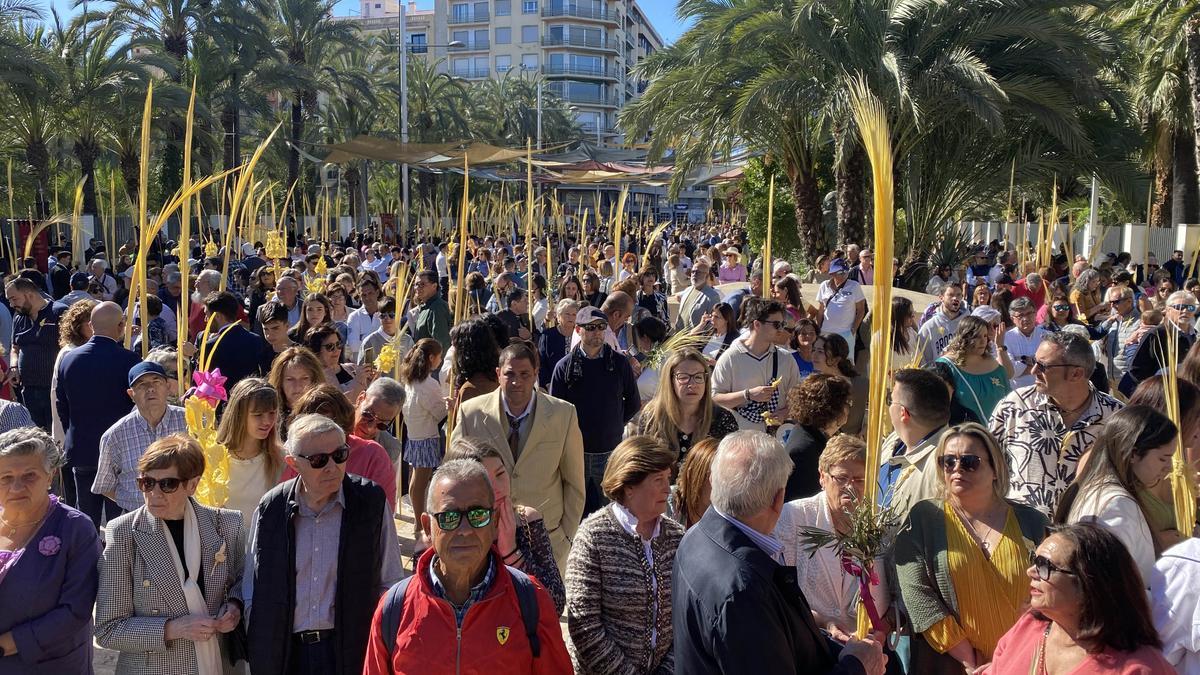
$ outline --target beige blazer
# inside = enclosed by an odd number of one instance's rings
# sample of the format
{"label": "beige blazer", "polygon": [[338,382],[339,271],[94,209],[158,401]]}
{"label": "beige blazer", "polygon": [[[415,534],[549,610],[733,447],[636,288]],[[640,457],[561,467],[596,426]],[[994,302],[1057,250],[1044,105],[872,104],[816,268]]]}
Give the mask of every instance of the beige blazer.
{"label": "beige blazer", "polygon": [[508,424],[501,400],[501,389],[466,401],[459,407],[451,440],[464,437],[487,443],[500,452],[511,472],[512,503],[536,508],[542,515],[553,545],[556,561],[563,574],[571,542],[582,519],[584,499],[583,445],[575,408],[572,404],[541,392],[535,392],[536,400],[530,430],[515,465],[507,442]]}

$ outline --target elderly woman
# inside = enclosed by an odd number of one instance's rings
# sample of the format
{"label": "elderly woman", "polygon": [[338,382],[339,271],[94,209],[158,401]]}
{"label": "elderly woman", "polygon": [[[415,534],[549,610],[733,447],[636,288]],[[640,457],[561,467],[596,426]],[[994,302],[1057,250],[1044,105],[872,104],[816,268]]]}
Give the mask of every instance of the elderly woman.
{"label": "elderly woman", "polygon": [[578,675],[598,673],[650,673],[668,675],[674,672],[671,586],[674,556],[683,535],[683,527],[664,516],[676,454],[662,442],[650,436],[636,436],[622,441],[610,456],[601,485],[611,503],[586,518],[576,532],[566,570],[568,647]]}
{"label": "elderly woman", "polygon": [[1142,675],[1169,675],[1176,672],[1164,656],[1145,593],[1127,581],[1137,573],[1135,563],[1116,536],[1097,526],[1080,524],[1056,528],[1031,554],[1027,574],[1030,581],[1030,608],[1000,640],[990,665],[981,672],[989,675],[1070,674],[1135,673]]}
{"label": "elderly woman", "polygon": [[705,438],[720,439],[737,429],[737,423],[731,411],[712,403],[711,372],[704,356],[693,349],[684,349],[670,353],[661,367],[657,391],[625,428],[625,436],[650,435],[662,440],[683,462],[694,443]]}
{"label": "elderly woman", "polygon": [[785,499],[794,500],[811,495],[820,488],[818,461],[824,450],[829,439],[839,433],[849,416],[852,402],[852,393],[850,384],[845,378],[825,373],[814,373],[797,384],[788,394],[789,418],[796,424],[788,437],[786,448],[793,463],[793,468],[785,490]]}
{"label": "elderly woman", "polygon": [[1167,416],[1147,406],[1131,405],[1113,414],[1106,419],[1074,481],[1063,494],[1055,513],[1055,523],[1092,522],[1112,531],[1126,546],[1138,567],[1143,586],[1148,585],[1159,549],[1150,524],[1152,520],[1144,491],[1154,487],[1170,473],[1178,429]]}
{"label": "elderly woman", "polygon": [[153,442],[137,463],[137,485],[143,494],[145,505],[110,522],[106,531],[106,544],[100,566],[100,593],[96,607],[96,643],[119,652],[117,674],[196,673],[200,675],[220,675],[225,667],[220,634],[234,631],[241,619],[240,585],[243,566],[242,515],[236,511],[204,507],[192,499],[205,469],[204,451],[196,441],[184,435],[172,435]]}
{"label": "elderly woman", "polygon": [[1102,281],[1101,275],[1095,269],[1086,269],[1078,276],[1068,297],[1074,316],[1088,323],[1097,323],[1111,312],[1110,304],[1105,300],[1101,287]]}
{"label": "elderly woman", "polygon": [[953,337],[937,361],[949,364],[955,379],[955,397],[960,404],[971,411],[981,420],[989,420],[994,407],[1011,391],[1010,378],[1013,373],[1012,365],[1003,346],[1005,332],[998,313],[989,307],[984,307],[981,313],[994,320],[995,326],[986,319],[973,314],[962,319]]}
{"label": "elderly woman", "polygon": [[101,545],[94,526],[86,515],[59,502],[49,491],[52,476],[66,461],[54,440],[41,429],[29,427],[0,433],[0,675],[51,675],[92,672],[92,609],[97,593],[97,565]]}
{"label": "elderly woman", "polygon": [[1029,585],[1025,573],[1029,552],[1044,536],[1048,520],[1036,509],[1006,500],[1009,484],[1009,471],[1005,456],[988,429],[972,422],[951,428],[942,436],[934,453],[944,497],[916,502],[896,537],[895,554],[900,590],[913,633],[909,673],[961,675],[989,661],[998,642],[1020,616],[1029,598]]}
{"label": "elderly woman", "polygon": [[565,609],[565,587],[553,553],[551,541],[542,516],[534,507],[511,503],[511,476],[499,452],[489,445],[465,438],[455,440],[444,460],[467,459],[479,462],[487,469],[495,499],[494,510],[497,527],[496,542],[499,554],[506,565],[519,569],[536,578],[549,593],[559,614]]}
{"label": "elderly woman", "polygon": [[[800,528],[805,527],[843,533],[851,529],[850,514],[864,495],[866,475],[866,446],[863,440],[845,433],[832,437],[820,455],[818,464],[820,488],[814,495],[786,502],[773,532],[784,545],[783,556],[786,564],[796,568],[797,580],[815,616],[817,623],[838,639],[843,640],[855,631],[859,597],[858,580],[843,571],[841,557],[830,547],[822,547],[814,552],[807,549],[800,535]],[[871,586],[871,594],[880,615],[885,614],[888,604],[888,594],[885,582]]]}

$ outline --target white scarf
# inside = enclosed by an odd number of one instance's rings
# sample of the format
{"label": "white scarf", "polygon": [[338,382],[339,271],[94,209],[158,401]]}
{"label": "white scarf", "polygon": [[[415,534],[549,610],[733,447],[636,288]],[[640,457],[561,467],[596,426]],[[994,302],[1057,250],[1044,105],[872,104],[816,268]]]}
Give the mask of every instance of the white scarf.
{"label": "white scarf", "polygon": [[[185,574],[180,554],[164,521],[161,525],[170,550],[173,554],[172,561],[178,574],[190,614],[209,616],[207,603],[196,581],[202,573],[201,550],[198,525],[193,506],[189,499],[185,509],[184,520],[184,549],[183,556],[187,562],[187,568],[190,572],[190,578],[184,579]],[[202,642],[193,642],[195,650],[197,666],[197,675],[222,675],[223,669],[218,635]]]}

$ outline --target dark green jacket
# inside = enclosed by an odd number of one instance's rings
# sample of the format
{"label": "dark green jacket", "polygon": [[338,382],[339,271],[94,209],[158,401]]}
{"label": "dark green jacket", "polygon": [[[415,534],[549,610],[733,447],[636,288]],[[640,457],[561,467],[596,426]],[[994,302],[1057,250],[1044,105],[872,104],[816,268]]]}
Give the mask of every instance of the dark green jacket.
{"label": "dark green jacket", "polygon": [[424,338],[433,338],[440,344],[444,353],[449,348],[450,342],[449,334],[453,320],[448,305],[440,295],[435,296],[419,306],[415,327],[412,333],[414,342]]}

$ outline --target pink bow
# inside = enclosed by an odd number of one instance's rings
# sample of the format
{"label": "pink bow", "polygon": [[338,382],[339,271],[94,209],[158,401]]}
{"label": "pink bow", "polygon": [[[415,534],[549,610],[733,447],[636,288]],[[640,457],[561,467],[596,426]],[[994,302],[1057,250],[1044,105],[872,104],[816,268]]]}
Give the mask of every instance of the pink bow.
{"label": "pink bow", "polygon": [[870,586],[880,583],[872,565],[865,568],[848,556],[842,556],[842,568],[848,574],[859,580],[860,595],[865,607],[873,629],[882,631],[883,622],[870,591]]}
{"label": "pink bow", "polygon": [[221,401],[226,401],[228,397],[224,385],[227,378],[221,374],[219,368],[209,371],[197,371],[193,373],[193,380],[195,385],[194,394],[214,407]]}

